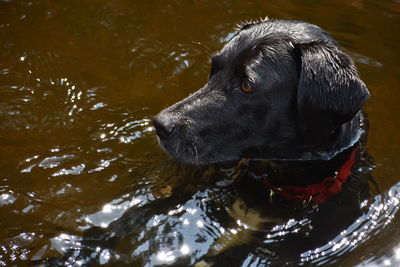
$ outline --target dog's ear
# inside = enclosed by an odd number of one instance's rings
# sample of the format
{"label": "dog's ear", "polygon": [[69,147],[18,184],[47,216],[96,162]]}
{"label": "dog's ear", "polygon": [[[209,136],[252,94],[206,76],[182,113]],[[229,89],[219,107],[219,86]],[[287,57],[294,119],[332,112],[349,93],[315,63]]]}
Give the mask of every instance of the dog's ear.
{"label": "dog's ear", "polygon": [[342,124],[352,119],[369,97],[369,92],[365,85],[360,79],[353,62],[349,56],[339,50],[336,46],[322,42],[309,42],[311,43],[295,45],[295,49],[299,62],[298,70],[299,74],[299,79],[297,97],[297,119],[299,129],[304,141],[308,144],[316,144],[321,143],[330,137],[335,130]]}

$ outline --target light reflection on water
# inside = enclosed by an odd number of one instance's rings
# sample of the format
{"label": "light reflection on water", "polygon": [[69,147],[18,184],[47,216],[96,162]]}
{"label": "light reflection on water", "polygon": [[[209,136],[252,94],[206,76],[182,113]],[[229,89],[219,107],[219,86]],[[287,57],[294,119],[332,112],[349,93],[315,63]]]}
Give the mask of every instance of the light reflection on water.
{"label": "light reflection on water", "polygon": [[[198,258],[210,253],[209,249],[213,247],[214,253],[233,245],[249,242],[248,236],[261,230],[250,227],[239,220],[227,227],[222,225],[220,221],[210,218],[210,207],[215,200],[210,191],[206,191],[195,193],[190,200],[171,209],[165,214],[157,214],[151,217],[139,236],[130,234],[123,239],[136,243],[129,253],[133,259],[147,253],[148,257],[146,266],[152,266],[156,264],[181,262],[189,256],[192,260],[183,262],[194,264]],[[368,203],[362,203],[361,207],[365,212],[355,222],[333,239],[323,246],[301,253],[299,265],[312,263],[317,266],[324,266],[335,261],[343,255],[358,248],[383,231],[392,224],[393,219],[398,220],[398,205],[400,197],[400,182],[382,195],[377,195]],[[95,226],[105,227],[123,215],[123,212],[134,206],[142,204],[140,199],[134,198],[129,201],[116,200],[103,206],[102,210],[86,217],[86,222]],[[312,229],[308,220],[290,219],[283,223],[273,226],[270,230],[264,229],[262,243],[267,244],[277,244],[288,236],[301,232],[305,234]],[[52,240],[53,248],[64,253],[69,249],[80,250],[81,241],[79,237],[62,234]],[[97,248],[101,261],[106,262],[116,260],[120,255],[118,251],[113,251]],[[380,260],[382,264],[395,264],[400,263],[400,248],[394,248],[392,253]],[[252,262],[265,262],[266,255],[262,253],[257,256],[249,253],[247,261]],[[375,266],[371,262],[359,266]],[[103,256],[104,252],[108,257]]]}
{"label": "light reflection on water", "polygon": [[[101,228],[106,228],[111,222],[121,217],[126,210],[141,203],[143,201],[139,195],[139,197],[135,197],[130,200],[123,200],[124,196],[120,199],[118,199],[104,205],[101,211],[95,212],[97,213],[87,215],[84,219],[89,225],[103,227]],[[85,230],[86,226],[80,229]]]}
{"label": "light reflection on water", "polygon": [[390,266],[398,266],[400,263],[400,244],[399,244],[395,247],[394,247],[392,251],[388,251],[386,252],[387,256],[384,256],[378,259],[374,257],[369,258],[364,261],[364,262],[355,266],[360,267],[369,267]]}
{"label": "light reflection on water", "polygon": [[[314,250],[308,251],[301,254],[301,260],[305,262],[312,262],[315,264],[322,266],[329,263],[335,259],[355,249],[383,231],[390,225],[391,225],[394,218],[398,218],[400,196],[400,183],[397,183],[388,191],[381,195],[376,195],[369,204],[363,203],[361,204],[361,208],[365,211],[363,215],[356,220],[356,221],[327,244]],[[397,250],[394,248],[394,258],[396,258]],[[400,259],[396,262],[400,264]]]}

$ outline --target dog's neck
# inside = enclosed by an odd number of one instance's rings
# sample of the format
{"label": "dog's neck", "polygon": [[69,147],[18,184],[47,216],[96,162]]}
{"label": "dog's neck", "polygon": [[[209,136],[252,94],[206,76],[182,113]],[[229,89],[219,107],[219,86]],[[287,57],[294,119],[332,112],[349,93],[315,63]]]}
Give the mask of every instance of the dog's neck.
{"label": "dog's neck", "polygon": [[324,161],[277,161],[273,162],[264,160],[250,160],[246,165],[242,166],[242,176],[257,181],[267,190],[288,200],[312,203],[323,203],[341,191],[343,185],[351,175],[353,167],[359,154],[360,143],[358,143],[353,146],[343,151],[330,160]]}
{"label": "dog's neck", "polygon": [[279,149],[267,145],[255,148],[251,148],[243,154],[243,158],[262,159],[266,159],[274,161],[286,161],[290,162],[301,161],[309,162],[314,161],[329,161],[342,152],[355,145],[365,133],[366,121],[361,112],[358,112],[352,120],[342,125],[334,131],[329,139],[326,143],[318,145],[306,145],[299,142],[290,142],[285,145],[280,144]]}
{"label": "dog's neck", "polygon": [[324,144],[318,145],[314,147],[310,147],[309,151],[301,154],[300,155],[299,159],[307,161],[310,160],[330,160],[336,157],[337,155],[355,145],[365,134],[365,130],[367,126],[366,120],[362,113],[358,112],[351,121],[345,123],[340,127],[334,131],[329,140]]}

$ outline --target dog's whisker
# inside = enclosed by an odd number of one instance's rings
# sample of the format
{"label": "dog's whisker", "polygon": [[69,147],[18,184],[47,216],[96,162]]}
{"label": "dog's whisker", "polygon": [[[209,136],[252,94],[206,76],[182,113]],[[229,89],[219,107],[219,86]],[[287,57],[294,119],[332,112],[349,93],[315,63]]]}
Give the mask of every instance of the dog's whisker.
{"label": "dog's whisker", "polygon": [[196,156],[196,160],[198,164],[199,162],[199,157],[197,148],[195,144],[193,144],[193,146],[195,150]]}

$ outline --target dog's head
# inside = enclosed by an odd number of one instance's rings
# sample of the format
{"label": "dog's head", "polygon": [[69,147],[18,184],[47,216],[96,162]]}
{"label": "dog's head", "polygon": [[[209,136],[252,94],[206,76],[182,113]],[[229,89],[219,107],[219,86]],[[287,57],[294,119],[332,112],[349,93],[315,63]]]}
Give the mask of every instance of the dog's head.
{"label": "dog's head", "polygon": [[[269,20],[256,23],[247,24],[241,27],[233,38],[213,57],[210,76],[205,86],[185,99],[161,111],[153,120],[162,147],[177,160],[184,163],[198,165],[237,160],[246,155],[246,151],[256,148],[264,151],[275,151],[291,149],[311,149],[324,143],[344,124],[352,120],[369,96],[369,91],[360,79],[351,58],[341,51],[327,33],[315,25],[294,21]],[[266,152],[266,157],[275,157],[271,155]]]}

